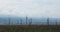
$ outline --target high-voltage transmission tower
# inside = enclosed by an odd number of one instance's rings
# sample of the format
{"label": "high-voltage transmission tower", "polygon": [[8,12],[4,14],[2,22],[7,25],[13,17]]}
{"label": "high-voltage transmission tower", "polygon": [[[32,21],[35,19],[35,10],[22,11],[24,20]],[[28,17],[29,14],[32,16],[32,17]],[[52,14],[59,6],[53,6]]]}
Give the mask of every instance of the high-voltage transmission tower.
{"label": "high-voltage transmission tower", "polygon": [[49,18],[47,18],[47,24],[49,27]]}
{"label": "high-voltage transmission tower", "polygon": [[28,22],[28,17],[26,15],[26,26],[28,23],[27,20]]}

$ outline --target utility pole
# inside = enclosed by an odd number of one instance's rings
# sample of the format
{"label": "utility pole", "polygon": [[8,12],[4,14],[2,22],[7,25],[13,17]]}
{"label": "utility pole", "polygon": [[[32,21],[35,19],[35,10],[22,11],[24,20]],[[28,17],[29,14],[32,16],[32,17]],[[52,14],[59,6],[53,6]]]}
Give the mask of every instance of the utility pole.
{"label": "utility pole", "polygon": [[26,15],[26,26],[28,23],[27,22],[28,18]]}
{"label": "utility pole", "polygon": [[49,27],[49,18],[47,18],[47,24]]}
{"label": "utility pole", "polygon": [[19,20],[15,20],[17,21],[17,26],[19,24]]}
{"label": "utility pole", "polygon": [[9,19],[9,26],[10,24],[10,17]]}
{"label": "utility pole", "polygon": [[57,20],[55,20],[56,22],[56,27],[57,25]]}
{"label": "utility pole", "polygon": [[6,19],[2,19],[4,20],[4,24],[8,24],[6,22]]}
{"label": "utility pole", "polygon": [[20,19],[20,23],[22,26],[22,19]]}
{"label": "utility pole", "polygon": [[11,25],[14,25],[13,20],[12,18],[11,21]]}
{"label": "utility pole", "polygon": [[31,19],[31,25],[32,23],[32,17]]}

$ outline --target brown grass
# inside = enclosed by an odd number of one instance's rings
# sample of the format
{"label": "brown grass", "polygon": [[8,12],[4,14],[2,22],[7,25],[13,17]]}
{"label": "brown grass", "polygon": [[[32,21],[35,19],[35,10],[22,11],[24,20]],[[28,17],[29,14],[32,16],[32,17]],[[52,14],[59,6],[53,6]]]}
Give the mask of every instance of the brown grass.
{"label": "brown grass", "polygon": [[19,28],[17,29],[22,28],[28,28],[39,29],[59,29],[60,31],[60,25],[55,26],[57,25],[49,25],[51,26],[43,25],[38,26],[36,25],[29,25],[31,26],[25,25],[0,25],[0,29],[4,29],[13,28]]}

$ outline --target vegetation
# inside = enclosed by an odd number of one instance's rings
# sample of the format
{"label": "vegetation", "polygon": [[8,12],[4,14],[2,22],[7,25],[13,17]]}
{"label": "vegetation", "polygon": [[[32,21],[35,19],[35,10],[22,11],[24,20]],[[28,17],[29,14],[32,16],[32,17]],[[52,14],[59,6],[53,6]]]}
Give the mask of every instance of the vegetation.
{"label": "vegetation", "polygon": [[[23,23],[22,24],[23,20],[24,19],[19,18],[19,20],[17,20],[17,24],[20,24],[18,25],[13,25],[13,21],[11,26],[11,18],[8,18],[9,22],[8,20],[8,25],[0,25],[0,32],[60,32],[60,27],[57,22],[57,20],[55,20],[56,24],[57,25],[50,25],[49,22],[50,22],[49,18],[47,18],[46,22],[47,20],[47,25],[32,25],[32,21],[33,23],[32,18],[29,19],[26,15],[26,25],[22,25]],[[28,25],[27,26],[27,24],[28,24]]]}
{"label": "vegetation", "polygon": [[23,26],[11,26],[7,25],[9,26],[0,26],[0,32],[60,32],[60,26],[25,26],[27,25]]}

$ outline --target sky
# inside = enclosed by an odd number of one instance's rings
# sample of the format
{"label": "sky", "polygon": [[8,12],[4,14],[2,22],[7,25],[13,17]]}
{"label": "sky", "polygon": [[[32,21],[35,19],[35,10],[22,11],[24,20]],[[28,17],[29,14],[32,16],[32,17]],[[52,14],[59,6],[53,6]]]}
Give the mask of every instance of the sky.
{"label": "sky", "polygon": [[13,15],[21,17],[26,17],[24,16],[33,17],[49,17],[56,18],[60,18],[60,0],[0,0],[0,15]]}

